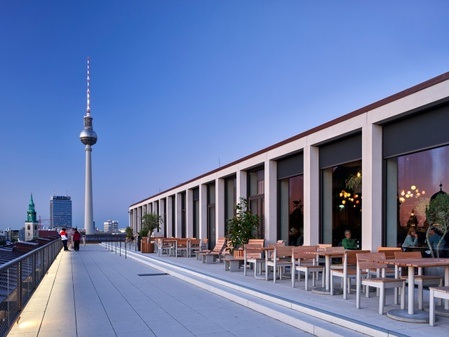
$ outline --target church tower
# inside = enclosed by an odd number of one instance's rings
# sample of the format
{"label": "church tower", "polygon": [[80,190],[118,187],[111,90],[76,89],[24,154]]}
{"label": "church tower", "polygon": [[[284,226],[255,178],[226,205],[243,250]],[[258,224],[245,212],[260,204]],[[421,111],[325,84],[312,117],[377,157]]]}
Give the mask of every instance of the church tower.
{"label": "church tower", "polygon": [[35,209],[35,205],[33,200],[32,193],[31,196],[30,201],[27,213],[27,218],[25,222],[25,241],[30,241],[38,237],[38,223]]}

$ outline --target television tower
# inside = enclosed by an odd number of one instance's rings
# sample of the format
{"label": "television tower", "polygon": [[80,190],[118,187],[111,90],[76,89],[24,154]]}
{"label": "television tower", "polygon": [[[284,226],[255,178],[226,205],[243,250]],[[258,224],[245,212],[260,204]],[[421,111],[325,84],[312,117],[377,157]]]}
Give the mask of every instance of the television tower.
{"label": "television tower", "polygon": [[80,134],[80,140],[85,146],[86,159],[85,164],[85,206],[84,227],[87,234],[93,234],[95,233],[93,218],[93,203],[92,180],[92,172],[91,157],[92,147],[97,141],[97,135],[93,129],[92,122],[93,119],[90,114],[90,59],[88,56],[87,61],[87,101],[86,114],[84,117],[84,128]]}

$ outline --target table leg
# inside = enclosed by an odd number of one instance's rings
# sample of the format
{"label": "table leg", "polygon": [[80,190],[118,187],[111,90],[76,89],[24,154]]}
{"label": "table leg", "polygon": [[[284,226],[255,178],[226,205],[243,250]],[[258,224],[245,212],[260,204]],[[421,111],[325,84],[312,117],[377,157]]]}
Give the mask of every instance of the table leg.
{"label": "table leg", "polygon": [[[445,267],[445,271],[444,284],[445,286],[449,286],[449,265],[446,265]],[[449,310],[449,300],[444,300],[444,308],[445,310]]]}
{"label": "table leg", "polygon": [[413,315],[414,313],[414,267],[409,266],[408,269],[408,313],[409,315]]}
{"label": "table leg", "polygon": [[325,258],[325,274],[326,272],[325,279],[325,285],[326,291],[330,291],[330,256],[326,255]]}

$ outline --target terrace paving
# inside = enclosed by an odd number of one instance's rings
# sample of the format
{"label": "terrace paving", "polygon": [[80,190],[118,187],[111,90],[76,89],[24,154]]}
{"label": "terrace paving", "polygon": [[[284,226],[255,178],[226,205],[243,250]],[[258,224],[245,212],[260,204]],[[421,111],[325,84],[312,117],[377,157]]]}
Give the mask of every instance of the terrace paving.
{"label": "terrace paving", "polygon": [[[194,258],[158,257],[154,254],[144,254],[128,249],[126,258],[116,250],[112,251],[101,245],[82,246],[79,252],[61,252],[23,311],[18,321],[7,336],[43,336],[47,337],[60,336],[181,336],[217,337],[234,336],[360,336],[364,335],[379,336],[448,336],[449,318],[439,317],[435,327],[424,324],[398,322],[378,313],[378,300],[372,293],[371,298],[362,297],[362,309],[355,309],[355,295],[351,293],[346,301],[340,296],[320,295],[304,290],[303,280],[292,289],[290,279],[284,279],[275,283],[254,279],[250,272],[247,277],[241,272],[226,272],[222,263],[204,264]],[[388,295],[386,311],[397,307],[391,304],[392,300]],[[428,302],[427,290],[424,299]]]}

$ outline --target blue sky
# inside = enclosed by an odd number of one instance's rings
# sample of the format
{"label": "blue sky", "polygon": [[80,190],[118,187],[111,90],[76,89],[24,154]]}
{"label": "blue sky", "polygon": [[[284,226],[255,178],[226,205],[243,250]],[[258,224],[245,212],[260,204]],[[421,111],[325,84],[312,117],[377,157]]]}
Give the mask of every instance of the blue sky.
{"label": "blue sky", "polygon": [[0,5],[0,83],[1,111],[0,136],[0,228],[23,226],[30,196],[33,192],[37,215],[49,219],[49,201],[52,194],[72,196],[74,225],[82,227],[84,214],[84,148],[79,139],[86,103],[86,57],[91,56],[91,111],[98,142],[93,148],[94,219],[100,228],[105,220],[116,219],[122,228],[128,224],[128,206],[138,201],[287,138],[443,73],[449,70],[449,1],[405,1],[281,1],[248,0],[206,1],[181,0],[101,1],[39,1],[1,0]]}

